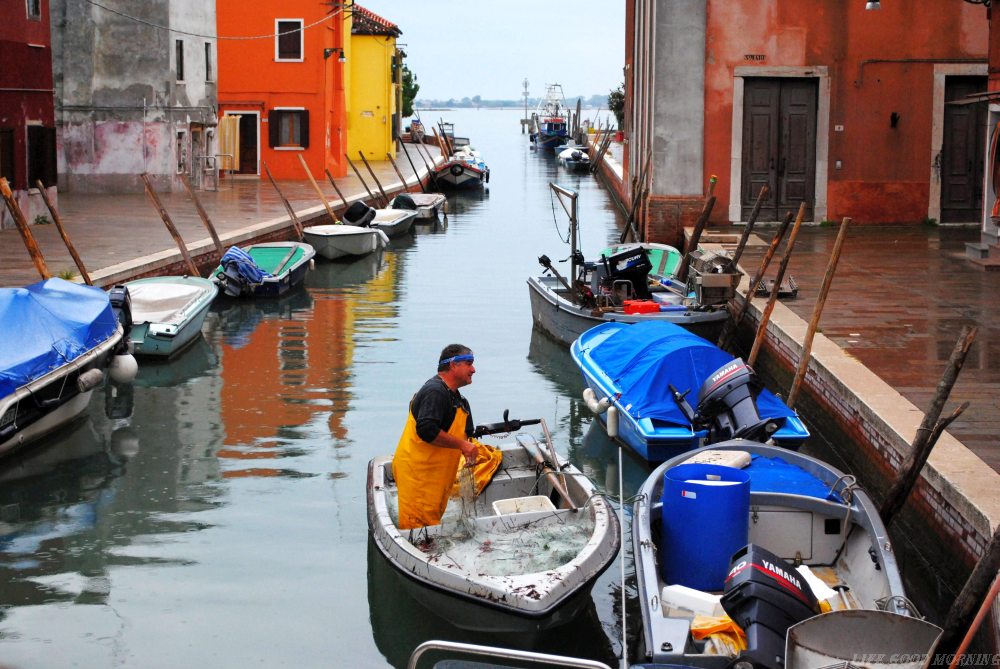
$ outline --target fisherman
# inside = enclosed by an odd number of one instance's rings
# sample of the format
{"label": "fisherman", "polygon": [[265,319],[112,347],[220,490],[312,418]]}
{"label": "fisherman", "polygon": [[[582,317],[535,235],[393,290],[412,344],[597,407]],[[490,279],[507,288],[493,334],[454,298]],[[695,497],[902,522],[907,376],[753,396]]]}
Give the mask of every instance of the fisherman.
{"label": "fisherman", "polygon": [[440,355],[437,374],[429,379],[411,399],[406,423],[393,458],[393,474],[398,490],[398,529],[410,529],[439,524],[456,483],[457,476],[463,467],[471,467],[477,494],[492,478],[503,458],[499,450],[481,443],[473,437],[473,423],[469,402],[459,393],[459,388],[470,384],[475,371],[473,353],[467,346],[452,344],[443,349]]}

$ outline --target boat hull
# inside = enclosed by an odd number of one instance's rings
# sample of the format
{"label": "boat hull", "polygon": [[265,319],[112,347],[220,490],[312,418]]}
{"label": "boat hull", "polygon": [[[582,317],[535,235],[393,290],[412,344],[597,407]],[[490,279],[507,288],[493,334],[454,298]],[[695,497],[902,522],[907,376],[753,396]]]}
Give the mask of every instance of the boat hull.
{"label": "boat hull", "polygon": [[269,298],[282,296],[295,286],[301,284],[315,255],[315,250],[310,244],[301,242],[271,242],[251,245],[244,250],[254,259],[270,256],[291,254],[290,258],[274,271],[265,266],[262,268],[272,272],[273,276],[265,277],[258,283],[237,285],[227,284],[222,267],[218,267],[213,273],[212,280],[220,284],[221,293],[231,297]]}
{"label": "boat hull", "polygon": [[674,323],[710,341],[716,341],[729,314],[726,309],[659,312],[646,314],[602,313],[594,314],[593,310],[575,305],[561,295],[557,278],[546,276],[528,278],[528,284],[533,322],[536,327],[564,345],[569,346],[585,331],[604,322],[634,323],[655,320]]}
{"label": "boat hull", "polygon": [[154,277],[125,283],[131,296],[133,326],[129,334],[131,348],[134,355],[165,358],[175,355],[190,346],[199,335],[210,306],[218,291],[217,285],[208,279],[186,276],[182,277]]}
{"label": "boat hull", "polygon": [[417,211],[400,209],[378,209],[374,219],[371,223],[372,227],[383,232],[387,237],[392,238],[398,237],[410,232],[418,213]]}
{"label": "boat hull", "polygon": [[436,180],[439,186],[454,189],[466,189],[482,187],[486,180],[486,172],[466,164],[454,162],[437,169]]}
{"label": "boat hull", "polygon": [[[675,612],[663,603],[664,584],[659,561],[664,550],[658,544],[664,474],[667,470],[707,451],[736,451],[794,466],[803,478],[814,480],[827,495],[835,488],[838,495],[832,499],[783,487],[780,481],[758,478],[750,465],[750,503],[749,542],[775,553],[780,558],[791,561],[799,557],[823,583],[847,585],[846,592],[826,599],[832,609],[875,610],[883,600],[892,613],[911,616],[892,547],[875,505],[862,489],[854,487],[850,496],[839,496],[844,484],[842,473],[815,458],[754,442],[734,440],[684,454],[660,465],[650,474],[636,496],[633,510],[632,535],[638,595],[643,624],[640,662],[716,668],[732,666],[733,657],[706,654],[690,637],[690,615]],[[847,523],[842,532],[831,532],[831,526],[841,527],[841,523]],[[698,551],[698,545],[691,545],[687,550]]]}
{"label": "boat hull", "polygon": [[420,223],[428,223],[434,220],[438,217],[439,212],[445,210],[447,200],[444,194],[438,193],[406,193],[412,200],[416,208],[417,213],[415,222]]}
{"label": "boat hull", "polygon": [[315,250],[316,254],[324,258],[331,260],[349,256],[362,256],[373,252],[377,249],[384,247],[386,240],[385,233],[380,233],[379,228],[344,225],[320,225],[304,228],[304,238]]}
{"label": "boat hull", "polygon": [[[400,575],[416,598],[459,627],[474,629],[534,630],[557,626],[571,620],[588,602],[593,582],[611,564],[620,546],[618,518],[605,498],[597,494],[592,483],[573,467],[563,462],[567,490],[580,510],[565,508],[498,515],[492,502],[534,495],[548,496],[552,488],[545,477],[539,479],[533,462],[516,443],[501,446],[503,461],[497,474],[476,500],[475,524],[477,533],[533,527],[550,523],[563,524],[574,518],[591,524],[580,530],[587,542],[569,560],[533,573],[485,574],[449,554],[434,554],[433,542],[455,530],[459,523],[447,513],[441,525],[400,532],[390,510],[395,498],[395,485],[390,476],[392,459],[386,456],[371,460],[368,473],[368,521],[373,542],[381,554]],[[419,550],[412,542],[426,542],[430,540],[432,549]]]}

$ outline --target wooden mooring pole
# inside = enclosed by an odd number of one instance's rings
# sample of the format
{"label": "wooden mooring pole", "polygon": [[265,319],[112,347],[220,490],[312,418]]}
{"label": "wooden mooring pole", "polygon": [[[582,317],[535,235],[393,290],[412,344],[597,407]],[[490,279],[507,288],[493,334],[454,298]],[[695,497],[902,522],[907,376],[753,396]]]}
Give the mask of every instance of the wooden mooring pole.
{"label": "wooden mooring pole", "polygon": [[[995,532],[983,555],[977,563],[954,603],[946,618],[943,632],[935,651],[937,657],[953,655],[948,669],[966,665],[962,660],[980,626],[1000,593],[1000,577],[997,572],[1000,568],[1000,526]],[[973,607],[981,601],[979,609],[971,623],[968,622],[972,614]],[[965,633],[960,643],[956,644],[963,629]],[[986,590],[985,598],[981,595]],[[932,666],[940,666],[937,662]],[[971,664],[984,664],[979,662]]]}
{"label": "wooden mooring pole", "polygon": [[0,176],[0,188],[8,210],[13,218],[24,243],[34,264],[42,279],[46,280],[52,277],[47,267],[40,249],[36,242],[23,213],[14,197],[6,178]]}
{"label": "wooden mooring pole", "polygon": [[682,282],[686,281],[690,262],[690,254],[698,248],[701,236],[716,202],[716,198],[714,194],[714,190],[717,179],[716,175],[711,175],[709,182],[708,195],[704,204],[703,209],[697,220],[693,229],[691,238],[684,248],[684,253],[676,272],[677,279]]}
{"label": "wooden mooring pole", "polygon": [[310,182],[324,206],[331,220],[331,224],[338,224],[339,222],[332,209],[326,197],[311,173],[311,171],[301,153],[296,155],[297,156]]}
{"label": "wooden mooring pole", "polygon": [[325,173],[334,189],[340,199],[342,203],[344,208],[346,209],[348,205],[344,196],[339,189],[335,182],[329,169],[325,169]]}
{"label": "wooden mooring pole", "polygon": [[768,302],[762,313],[750,354],[747,359],[747,364],[752,368],[755,362],[763,341],[766,336],[770,316],[773,311],[784,275],[790,260],[797,234],[804,217],[806,209],[806,203],[802,201],[782,258]]}
{"label": "wooden mooring pole", "polygon": [[75,263],[79,270],[84,281],[88,285],[94,285],[82,261],[70,239],[63,225],[58,212],[46,194],[43,182],[39,179],[35,184],[40,193],[41,197],[52,217],[55,225],[62,239]]}
{"label": "wooden mooring pole", "polygon": [[190,184],[186,175],[181,174],[181,180],[189,196],[195,204],[196,209],[203,224],[209,233],[212,239],[217,253],[220,259],[224,252],[221,241],[208,215]]}
{"label": "wooden mooring pole", "polygon": [[359,171],[349,157],[345,153],[345,158],[364,188],[368,194],[371,201],[376,204],[379,202],[367,185]]}
{"label": "wooden mooring pole", "polygon": [[789,408],[793,408],[796,402],[801,385],[807,370],[811,355],[812,344],[818,325],[832,282],[841,253],[847,230],[851,221],[850,217],[845,217],[842,222],[817,299],[802,345],[802,351],[786,404]]}
{"label": "wooden mooring pole", "polygon": [[360,157],[373,180],[382,198],[382,206],[388,207],[389,200],[382,186],[369,163],[361,150],[358,151]]}
{"label": "wooden mooring pole", "polygon": [[427,193],[427,189],[420,177],[417,169],[409,154],[406,144],[400,141],[400,146],[407,159],[420,186],[423,193]]}
{"label": "wooden mooring pole", "polygon": [[297,238],[300,242],[304,237],[304,232],[301,224],[289,202],[284,196],[270,172],[266,162],[262,162],[266,173],[272,185],[276,191],[283,204],[290,219]]}
{"label": "wooden mooring pole", "polygon": [[387,152],[386,156],[400,180],[401,180],[402,192],[405,193],[408,191],[405,178],[401,172],[391,154]]}
{"label": "wooden mooring pole", "polygon": [[728,264],[726,271],[730,272],[736,269],[754,226],[763,202],[769,192],[769,186],[765,185],[761,187],[743,232],[731,259]]}
{"label": "wooden mooring pole", "polygon": [[200,277],[200,273],[196,265],[191,257],[186,245],[153,187],[147,173],[143,173],[139,176],[143,182],[147,195],[158,212],[161,218],[179,249],[186,265],[191,276],[196,276]]}

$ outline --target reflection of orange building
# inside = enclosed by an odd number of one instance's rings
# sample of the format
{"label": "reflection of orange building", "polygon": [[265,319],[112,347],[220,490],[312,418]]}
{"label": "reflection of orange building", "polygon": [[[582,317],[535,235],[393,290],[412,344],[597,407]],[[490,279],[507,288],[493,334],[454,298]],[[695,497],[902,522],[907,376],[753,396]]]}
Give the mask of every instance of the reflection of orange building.
{"label": "reflection of orange building", "polygon": [[[284,429],[302,429],[317,417],[326,414],[329,439],[341,441],[348,437],[344,422],[352,397],[352,373],[354,346],[359,321],[387,321],[394,316],[396,256],[389,254],[387,267],[369,282],[349,288],[311,289],[312,308],[277,316],[266,316],[249,335],[245,345],[235,346],[225,343],[221,346],[220,363],[222,382],[220,414],[224,428],[224,448],[216,453],[219,457],[243,460],[276,459],[282,454],[274,447],[286,444],[280,433]],[[280,469],[256,469],[232,472],[225,475],[276,475]]]}
{"label": "reflection of orange building", "polygon": [[[264,175],[263,163],[275,178],[304,179],[298,156],[303,156],[313,174],[320,175],[328,168],[334,176],[346,175],[345,148],[344,41],[345,22],[342,5],[316,0],[258,0],[249,11],[246,3],[229,0],[218,0],[216,4],[218,32],[218,92],[220,121],[227,116],[238,117],[238,122],[220,122],[220,153],[228,153],[227,146],[239,154],[232,169],[239,174]],[[256,39],[229,38],[267,36]]]}

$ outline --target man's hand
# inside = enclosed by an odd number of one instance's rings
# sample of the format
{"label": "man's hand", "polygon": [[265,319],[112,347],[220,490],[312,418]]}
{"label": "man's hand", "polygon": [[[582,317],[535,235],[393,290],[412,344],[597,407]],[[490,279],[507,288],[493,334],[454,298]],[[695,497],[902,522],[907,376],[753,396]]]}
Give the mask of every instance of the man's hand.
{"label": "man's hand", "polygon": [[474,466],[478,455],[478,448],[474,443],[467,441],[463,441],[461,448],[460,446],[461,451],[466,458],[466,466],[470,467]]}

